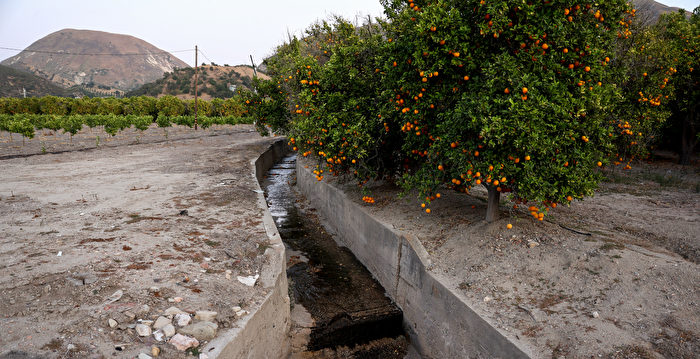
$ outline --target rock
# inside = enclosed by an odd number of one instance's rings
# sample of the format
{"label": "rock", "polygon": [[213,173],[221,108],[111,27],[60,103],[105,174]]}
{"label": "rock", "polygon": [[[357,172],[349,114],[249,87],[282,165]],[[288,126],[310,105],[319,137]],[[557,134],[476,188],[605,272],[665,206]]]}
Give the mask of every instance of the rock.
{"label": "rock", "polygon": [[151,359],[153,358],[149,355],[144,353],[140,353],[137,358],[140,359]]}
{"label": "rock", "polygon": [[179,314],[188,314],[178,308],[173,306],[174,307],[169,307],[169,308],[165,310],[164,315],[169,316],[173,316]]}
{"label": "rock", "polygon": [[143,305],[136,309],[136,315],[138,315],[140,317],[147,317],[149,312],[150,312],[150,306],[146,304]]}
{"label": "rock", "polygon": [[68,344],[66,347],[67,350],[70,351],[76,349],[76,346],[73,344]]}
{"label": "rock", "polygon": [[160,292],[160,288],[155,286],[153,286],[149,288],[149,292],[155,294],[155,293],[159,293]]}
{"label": "rock", "polygon": [[142,324],[137,324],[135,328],[138,334],[143,337],[148,336],[149,336],[152,334],[152,330],[151,329],[148,325]]}
{"label": "rock", "polygon": [[136,316],[135,314],[130,311],[126,311],[122,313],[127,317],[129,321],[131,321],[135,320]]}
{"label": "rock", "polygon": [[115,320],[110,318],[108,321],[108,324],[110,328],[115,328],[118,324],[119,323]]}
{"label": "rock", "polygon": [[194,338],[190,337],[180,334],[176,334],[167,342],[176,347],[177,350],[184,351],[190,348],[199,346],[199,341]]}
{"label": "rock", "polygon": [[234,312],[238,312],[241,311],[242,308],[239,306],[233,306],[232,309]]}
{"label": "rock", "polygon": [[74,285],[77,286],[81,286],[90,284],[95,283],[98,279],[96,276],[90,273],[77,273],[67,277],[65,278]]}
{"label": "rock", "polygon": [[529,241],[528,243],[528,247],[531,248],[533,248],[539,245],[539,243],[534,241]]}
{"label": "rock", "polygon": [[237,280],[245,285],[250,286],[250,287],[254,286],[256,282],[259,277],[259,274],[254,275],[256,276],[246,276],[248,277],[237,276]]}
{"label": "rock", "polygon": [[156,330],[158,331],[153,332],[153,336],[156,341],[163,341],[165,337],[165,335],[163,331],[161,330]]}
{"label": "rock", "polygon": [[192,336],[199,340],[210,340],[215,338],[217,331],[218,327],[215,323],[207,321],[202,321],[180,328],[179,331],[180,333]]}
{"label": "rock", "polygon": [[485,296],[487,297],[484,297],[483,301],[486,303],[490,302],[493,298],[489,296]]}
{"label": "rock", "polygon": [[249,311],[243,310],[238,310],[240,311],[236,311],[235,313],[238,317],[242,316],[249,313],[247,312]]}
{"label": "rock", "polygon": [[123,295],[123,291],[121,290],[116,290],[112,295],[107,298],[107,304],[109,304],[118,301]]}
{"label": "rock", "polygon": [[599,318],[599,313],[597,311],[593,311],[591,315],[593,319],[594,318]]}
{"label": "rock", "polygon": [[156,346],[153,346],[151,349],[151,354],[154,358],[155,357],[159,356],[160,352],[160,348]]}
{"label": "rock", "polygon": [[190,315],[185,313],[180,313],[175,315],[174,319],[178,326],[182,327],[187,325],[190,323],[191,319]]}
{"label": "rock", "polygon": [[176,332],[175,327],[171,324],[167,324],[160,330],[162,330],[166,337],[172,337]]}
{"label": "rock", "polygon": [[146,325],[150,327],[152,327],[154,322],[155,321],[149,320],[145,320],[139,319],[139,321],[138,322]]}
{"label": "rock", "polygon": [[164,327],[166,325],[171,323],[171,319],[161,316],[159,316],[156,320],[152,327],[155,329],[160,329]]}
{"label": "rock", "polygon": [[209,359],[208,355],[204,353],[200,353],[199,357],[197,358],[200,359]]}
{"label": "rock", "polygon": [[206,321],[213,322],[216,317],[218,313],[213,311],[196,311],[195,315],[195,319],[203,321]]}

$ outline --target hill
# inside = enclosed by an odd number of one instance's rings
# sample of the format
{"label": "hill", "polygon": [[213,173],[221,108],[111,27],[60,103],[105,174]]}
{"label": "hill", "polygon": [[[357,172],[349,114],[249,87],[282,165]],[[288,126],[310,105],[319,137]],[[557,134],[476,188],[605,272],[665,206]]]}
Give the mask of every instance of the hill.
{"label": "hill", "polygon": [[184,68],[189,66],[173,55],[133,36],[86,30],[64,29],[48,35],[36,41],[20,53],[1,62],[0,64],[31,73],[51,81],[63,87],[79,86],[108,94],[112,92],[130,90],[162,77],[163,73],[172,71],[177,68]]}
{"label": "hill", "polygon": [[[199,66],[198,73],[198,95],[204,99],[217,98],[228,98],[233,96],[232,88],[251,88],[254,72],[252,67],[247,65],[229,66],[220,66],[214,64]],[[158,97],[164,95],[173,95],[185,99],[194,98],[194,68],[183,68],[167,73],[160,79],[152,83],[146,84],[135,90],[128,92],[125,96],[137,96],[144,95]],[[258,72],[258,76],[265,79],[270,78],[267,76]]]}
{"label": "hill", "polygon": [[[655,23],[658,19],[661,14],[672,12],[676,12],[681,8],[668,6],[658,2],[651,0],[631,0],[637,10],[637,14],[643,17],[643,21],[647,23]],[[692,12],[693,9],[684,9]]]}
{"label": "hill", "polygon": [[55,84],[48,80],[32,74],[14,69],[6,66],[0,65],[0,97],[39,97],[48,95],[68,97],[76,95],[78,91],[65,89]]}

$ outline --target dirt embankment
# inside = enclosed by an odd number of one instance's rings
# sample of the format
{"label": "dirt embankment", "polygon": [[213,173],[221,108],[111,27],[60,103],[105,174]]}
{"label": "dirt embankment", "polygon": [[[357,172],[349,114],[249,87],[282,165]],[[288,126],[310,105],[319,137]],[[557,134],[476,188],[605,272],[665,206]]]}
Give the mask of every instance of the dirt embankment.
{"label": "dirt embankment", "polygon": [[[82,141],[94,142],[94,134],[82,133],[72,140],[57,141],[51,149],[58,152],[21,157],[33,153],[41,142],[32,139],[22,149],[17,141],[0,143],[1,153],[21,156],[0,161],[0,269],[4,273],[0,280],[0,355],[15,351],[50,357],[134,357],[158,347],[162,358],[186,357],[185,353],[151,335],[139,335],[146,325],[154,333],[160,316],[165,318],[178,332],[185,331],[173,319],[172,306],[185,313],[191,324],[206,321],[214,323],[219,332],[237,325],[237,321],[260,302],[266,293],[260,286],[250,287],[238,281],[237,277],[255,276],[266,264],[261,255],[268,246],[268,239],[261,221],[262,209],[256,204],[255,179],[251,175],[250,160],[266,149],[271,140],[259,137],[249,125],[196,132],[171,128],[171,137],[164,141],[162,129],[150,129],[137,138],[123,134],[97,149],[78,150]],[[213,319],[205,313],[192,317],[198,311],[217,311]]]}
{"label": "dirt embankment", "polygon": [[608,179],[593,198],[551,211],[545,222],[533,221],[524,205],[514,210],[513,203],[503,200],[501,219],[491,224],[484,222],[486,192],[476,188],[470,197],[442,190],[442,197],[430,204],[431,214],[424,213],[413,193],[396,201],[399,190],[388,184],[378,183],[368,186],[377,203],[369,206],[360,200],[363,195],[353,183],[340,184],[353,199],[383,221],[418,236],[430,254],[433,265],[430,270],[458,292],[470,306],[511,339],[518,342],[537,358],[585,358],[596,357],[619,358],[693,358],[700,352],[700,216],[700,170],[696,167],[684,167],[661,161],[651,164],[639,164],[631,171],[608,171]]}

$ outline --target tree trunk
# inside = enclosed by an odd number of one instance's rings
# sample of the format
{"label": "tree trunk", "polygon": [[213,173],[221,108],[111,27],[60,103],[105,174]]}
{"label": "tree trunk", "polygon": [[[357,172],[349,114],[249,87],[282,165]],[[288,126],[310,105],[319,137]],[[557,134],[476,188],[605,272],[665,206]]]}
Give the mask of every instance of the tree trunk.
{"label": "tree trunk", "polygon": [[690,110],[683,122],[683,128],[681,136],[681,150],[679,162],[682,165],[689,165],[697,142],[697,137],[694,124],[694,111]]}
{"label": "tree trunk", "polygon": [[491,186],[487,185],[486,187],[488,191],[488,202],[486,218],[486,222],[493,222],[499,219],[499,212],[500,192],[498,191],[496,186]]}

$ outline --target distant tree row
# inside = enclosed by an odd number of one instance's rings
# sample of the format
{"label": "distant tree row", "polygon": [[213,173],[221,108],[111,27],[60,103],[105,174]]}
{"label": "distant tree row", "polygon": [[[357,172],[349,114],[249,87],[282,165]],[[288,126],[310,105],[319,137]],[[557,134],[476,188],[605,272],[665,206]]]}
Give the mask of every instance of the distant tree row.
{"label": "distant tree row", "polygon": [[[73,115],[124,115],[151,116],[155,118],[162,116],[189,116],[194,115],[194,100],[182,100],[173,96],[165,96],[158,98],[145,96],[122,98],[73,98],[49,96],[37,98],[0,98],[0,114],[14,115],[19,114],[54,115],[62,116]],[[202,116],[223,117],[233,116],[238,117],[244,115],[244,107],[239,96],[227,99],[213,99],[209,101],[197,99],[198,115]]]}

